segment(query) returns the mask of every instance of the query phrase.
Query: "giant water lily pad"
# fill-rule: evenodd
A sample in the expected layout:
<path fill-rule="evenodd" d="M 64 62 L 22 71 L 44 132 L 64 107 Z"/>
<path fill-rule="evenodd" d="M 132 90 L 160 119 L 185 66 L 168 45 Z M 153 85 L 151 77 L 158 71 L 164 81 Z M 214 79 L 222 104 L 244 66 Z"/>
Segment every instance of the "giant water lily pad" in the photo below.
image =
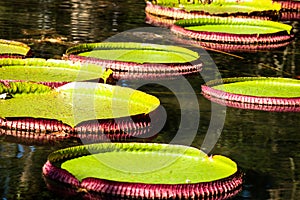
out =
<path fill-rule="evenodd" d="M 3 57 L 20 57 L 18 58 L 26 57 L 30 52 L 30 47 L 27 45 L 21 42 L 9 40 L 0 39 L 0 58 Z"/>
<path fill-rule="evenodd" d="M 281 8 L 281 4 L 274 2 L 271 0 L 260 1 L 260 0 L 234 2 L 236 1 L 214 1 L 211 3 L 201 3 L 204 1 L 191 1 L 159 0 L 155 0 L 153 1 L 147 1 L 146 12 L 151 14 L 169 18 L 180 19 L 186 19 L 195 18 L 203 16 L 223 16 L 246 17 L 260 18 L 267 19 L 274 18 L 278 17 L 279 12 Z"/>
<path fill-rule="evenodd" d="M 271 0 L 266 0 L 262 1 L 258 0 L 236 2 L 224 1 L 216 1 L 214 0 L 212 3 L 208 4 L 203 4 L 199 3 L 191 4 L 187 2 L 182 4 L 181 4 L 184 9 L 185 10 L 189 12 L 194 11 L 203 11 L 206 13 L 213 15 L 224 14 L 226 13 L 230 15 L 230 14 L 239 13 L 249 13 L 247 14 L 254 13 L 272 11 L 277 11 L 277 12 L 281 9 L 281 5 L 279 3 L 275 3 Z"/>
<path fill-rule="evenodd" d="M 300 81 L 298 80 L 286 78 L 249 77 L 248 77 L 242 77 L 238 78 L 228 78 L 221 80 L 212 81 L 202 86 L 202 91 L 205 96 L 214 101 L 234 107 L 235 107 L 264 110 L 271 111 L 300 111 Z"/>
<path fill-rule="evenodd" d="M 66 137 L 66 134 L 73 133 L 82 134 L 83 138 L 93 137 L 96 139 L 106 137 L 102 134 L 111 134 L 111 138 L 119 139 L 126 138 L 139 134 L 148 133 L 145 129 L 149 130 L 151 122 L 148 115 L 156 110 L 160 103 L 156 97 L 137 90 L 105 84 L 88 82 L 72 82 L 56 88 L 53 88 L 40 84 L 28 82 L 1 82 L 0 87 L 0 92 L 3 98 L 8 96 L 9 97 L 1 100 L 0 109 L 0 125 L 9 129 L 18 130 L 33 131 L 45 134 L 45 138 L 49 137 L 48 133 L 56 132 L 61 133 L 62 137 Z M 90 132 L 92 135 L 85 135 Z M 131 120 L 130 116 L 134 117 Z"/>
<path fill-rule="evenodd" d="M 94 43 L 82 44 L 69 48 L 66 52 L 66 57 L 71 60 L 97 64 L 104 67 L 109 68 L 114 71 L 114 77 L 117 78 L 152 78 L 176 76 L 199 72 L 202 68 L 202 63 L 200 62 L 198 53 L 186 48 L 176 46 L 128 42 L 104 42 L 102 43 Z"/>
<path fill-rule="evenodd" d="M 40 58 L 14 59 L 6 58 L 4 59 L 0 59 L 0 80 L 23 81 L 28 81 L 42 83 L 49 85 L 58 86 L 69 82 L 76 81 L 83 81 L 99 79 L 99 82 L 104 82 L 110 77 L 110 72 L 103 67 L 97 65 L 89 64 L 83 64 L 79 62 L 66 61 L 64 60 L 48 59 L 48 60 Z"/>
<path fill-rule="evenodd" d="M 118 197 L 145 198 L 157 199 L 182 198 L 198 198 L 200 199 L 210 197 L 230 197 L 238 192 L 242 183 L 242 175 L 235 162 L 228 158 L 220 155 L 209 156 L 196 148 L 178 145 L 172 145 L 152 143 L 103 143 L 97 144 L 73 147 L 56 151 L 50 154 L 43 168 L 43 173 L 47 178 L 71 185 L 78 190 L 101 194 L 106 194 Z"/>
<path fill-rule="evenodd" d="M 228 50 L 256 50 L 276 48 L 282 47 L 290 43 L 294 36 L 292 32 L 292 26 L 274 21 L 251 19 L 234 18 L 218 17 L 200 17 L 202 18 L 179 20 L 170 28 L 173 32 L 182 36 L 187 37 L 199 42 L 201 46 L 218 49 L 222 48 L 226 50 L 226 45 Z"/>

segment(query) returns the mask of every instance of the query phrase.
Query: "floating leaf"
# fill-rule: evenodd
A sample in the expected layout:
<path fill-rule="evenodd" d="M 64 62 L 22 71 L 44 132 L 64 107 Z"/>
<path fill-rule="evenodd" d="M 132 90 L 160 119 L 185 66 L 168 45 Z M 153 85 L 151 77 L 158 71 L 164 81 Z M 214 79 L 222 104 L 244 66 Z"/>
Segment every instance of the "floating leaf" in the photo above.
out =
<path fill-rule="evenodd" d="M 202 68 L 202 64 L 199 60 L 199 56 L 197 52 L 182 47 L 169 45 L 163 45 L 143 43 L 123 42 L 106 42 L 102 43 L 95 43 L 81 44 L 70 48 L 66 51 L 66 55 L 69 60 L 78 61 L 85 63 L 90 63 L 97 64 L 104 67 L 109 68 L 113 71 L 113 77 L 117 79 L 122 78 L 130 79 L 149 78 L 162 78 L 175 77 L 180 75 L 191 74 L 200 72 Z"/>
<path fill-rule="evenodd" d="M 22 128 L 28 130 L 40 129 L 52 131 L 59 131 L 63 130 L 70 131 L 83 130 L 94 132 L 88 128 L 94 128 L 96 132 L 101 124 L 97 119 L 117 119 L 125 117 L 148 114 L 156 109 L 160 104 L 157 98 L 137 90 L 123 87 L 97 83 L 85 82 L 73 82 L 54 89 L 41 84 L 25 82 L 5 82 L 0 85 L 0 89 L 1 93 L 9 93 L 13 98 L 1 100 L 0 109 L 1 124 L 10 128 Z M 88 123 L 85 126 L 80 123 L 90 120 L 96 120 L 95 125 Z M 22 121 L 22 118 L 31 118 L 31 120 Z M 121 128 L 117 124 L 115 128 Z M 102 129 L 105 130 L 110 128 L 108 127 Z M 111 131 L 113 131 L 113 125 Z"/>
<path fill-rule="evenodd" d="M 199 58 L 198 53 L 182 47 L 177 46 L 173 46 L 153 44 L 143 43 L 123 42 L 104 42 L 102 43 L 96 43 L 82 44 L 72 47 L 67 50 L 66 54 L 74 54 L 106 60 L 113 60 L 126 62 L 145 63 L 184 63 L 193 61 Z"/>
<path fill-rule="evenodd" d="M 28 55 L 30 51 L 30 47 L 23 43 L 15 41 L 9 40 L 0 39 L 0 57 L 10 57 L 19 56 L 24 57 Z"/>
<path fill-rule="evenodd" d="M 294 37 L 292 33 L 292 26 L 277 22 L 265 20 L 237 18 L 217 17 L 200 17 L 202 18 L 179 20 L 171 27 L 172 32 L 182 36 L 191 38 L 195 41 L 199 42 L 200 46 L 216 49 L 221 49 L 234 51 L 235 50 L 253 51 L 254 50 L 277 48 L 284 46 L 290 43 Z"/>
<path fill-rule="evenodd" d="M 110 194 L 117 197 L 146 198 L 157 198 L 161 199 L 176 198 L 200 198 L 218 196 L 233 196 L 239 189 L 242 183 L 242 176 L 235 162 L 226 157 L 220 155 L 208 156 L 200 150 L 190 147 L 178 145 L 172 145 L 152 143 L 103 143 L 73 147 L 56 151 L 50 154 L 47 162 L 42 169 L 45 176 L 51 179 L 72 185 L 76 187 L 87 191 L 105 194 Z"/>
<path fill-rule="evenodd" d="M 300 81 L 295 79 L 283 78 L 273 78 L 261 77 L 257 78 L 253 77 L 242 77 L 238 78 L 231 78 L 223 79 L 224 84 L 222 84 L 218 81 L 212 81 L 202 86 L 202 90 L 203 94 L 209 98 L 214 98 L 214 101 L 222 102 L 235 107 L 239 107 L 233 103 L 229 102 L 239 102 L 239 104 L 245 104 L 244 106 L 240 105 L 241 108 L 254 107 L 252 109 L 270 110 L 279 111 L 299 111 L 300 101 Z M 256 105 L 265 105 L 269 107 L 257 106 L 257 108 L 249 105 L 249 104 Z M 220 101 L 215 99 L 221 99 Z"/>
<path fill-rule="evenodd" d="M 259 19 L 267 19 L 278 18 L 281 8 L 281 4 L 274 2 L 271 0 L 265 0 L 263 1 L 257 0 L 241 2 L 218 1 L 214 1 L 211 3 L 202 3 L 202 1 L 186 1 L 178 0 L 180 1 L 170 0 L 156 0 L 154 1 L 148 1 L 145 9 L 147 13 L 167 18 L 180 19 L 188 19 L 206 16 L 219 16 L 228 17 L 226 16 L 235 17 L 249 17 Z"/>
<path fill-rule="evenodd" d="M 106 72 L 106 69 L 97 65 L 89 64 L 85 64 L 77 62 L 67 61 L 63 60 L 49 59 L 48 60 L 40 58 L 14 59 L 7 58 L 3 59 L 0 59 L 0 66 L 1 64 L 0 73 L 0 80 L 17 80 L 39 82 L 45 83 L 58 82 L 63 82 L 82 81 L 86 80 L 99 79 L 104 75 L 106 80 L 109 76 L 109 72 Z"/>
<path fill-rule="evenodd" d="M 239 35 L 248 34 L 246 35 L 258 34 L 256 35 L 265 34 L 269 34 L 281 32 L 286 32 L 291 35 L 292 26 L 285 24 L 277 22 L 266 20 L 250 19 L 238 18 L 216 17 L 201 17 L 201 18 L 181 20 L 178 20 L 175 24 L 179 26 L 185 27 L 185 29 L 193 30 L 198 31 L 217 32 L 222 33 L 231 33 Z"/>
<path fill-rule="evenodd" d="M 194 11 L 199 11 L 199 10 L 203 11 L 212 15 L 217 14 L 221 14 L 244 13 L 261 12 L 270 11 L 277 11 L 277 12 L 281 9 L 281 5 L 279 3 L 275 3 L 271 0 L 266 0 L 262 1 L 260 0 L 256 0 L 241 2 L 236 2 L 220 1 L 216 1 L 214 0 L 213 3 L 209 4 L 205 4 L 197 3 L 193 4 L 183 3 L 184 9 L 189 12 Z"/>

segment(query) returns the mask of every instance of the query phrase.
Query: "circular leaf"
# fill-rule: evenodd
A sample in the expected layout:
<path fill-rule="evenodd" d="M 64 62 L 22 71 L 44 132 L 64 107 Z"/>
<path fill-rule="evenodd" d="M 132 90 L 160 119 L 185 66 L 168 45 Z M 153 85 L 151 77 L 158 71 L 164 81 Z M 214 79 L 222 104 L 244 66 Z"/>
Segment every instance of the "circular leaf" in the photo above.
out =
<path fill-rule="evenodd" d="M 277 22 L 266 20 L 251 19 L 237 18 L 215 17 L 201 17 L 199 18 L 182 20 L 178 20 L 171 28 L 172 31 L 178 34 L 193 38 L 195 40 L 211 42 L 213 41 L 222 43 L 241 44 L 241 45 L 252 44 L 254 45 L 265 44 L 283 43 L 289 41 L 293 38 L 293 35 L 291 34 L 292 26 L 285 24 Z"/>
<path fill-rule="evenodd" d="M 29 53 L 30 49 L 31 48 L 27 45 L 21 42 L 14 41 L 8 40 L 0 39 L 0 57 L 5 56 L 9 56 L 7 57 L 13 56 L 11 57 L 20 55 L 21 56 L 25 56 Z"/>
<path fill-rule="evenodd" d="M 199 1 L 181 0 L 180 1 L 174 0 L 156 0 L 154 1 L 147 1 L 145 10 L 148 13 L 166 18 L 179 19 L 188 19 L 206 16 L 241 17 L 253 18 L 258 19 L 277 19 L 279 14 L 278 14 L 282 7 L 280 3 L 276 3 L 271 0 L 259 1 L 261 0 L 243 1 L 236 2 L 234 1 L 226 1 L 222 0 L 218 1 L 214 0 L 213 2 L 209 3 L 203 3 L 203 1 Z"/>
<path fill-rule="evenodd" d="M 202 91 L 205 96 L 209 98 L 215 98 L 231 102 L 239 102 L 243 104 L 265 105 L 269 107 L 264 109 L 265 107 L 259 106 L 260 109 L 265 110 L 279 110 L 283 111 L 286 110 L 282 108 L 276 109 L 271 109 L 270 107 L 286 106 L 288 111 L 295 111 L 299 110 L 300 102 L 300 81 L 298 80 L 286 78 L 248 77 L 242 77 L 238 78 L 231 78 L 223 79 L 224 84 L 220 84 L 219 80 L 212 81 L 202 86 Z M 249 107 L 247 106 L 239 106 L 242 107 Z M 238 107 L 235 104 L 234 107 Z M 231 105 L 232 103 L 228 104 Z"/>
<path fill-rule="evenodd" d="M 123 78 L 128 79 L 137 79 L 152 78 L 154 79 L 161 78 L 161 79 L 196 73 L 200 72 L 202 68 L 202 63 L 199 59 L 198 53 L 183 47 L 168 45 L 162 45 L 145 43 L 125 42 L 105 42 L 101 43 L 94 43 L 82 44 L 69 48 L 66 52 L 66 56 L 69 60 L 78 61 L 85 63 L 93 63 L 111 69 L 113 72 L 113 77 L 117 79 Z M 194 61 L 194 63 L 190 62 Z"/>
<path fill-rule="evenodd" d="M 74 127 L 78 124 L 84 121 L 99 119 L 111 119 L 135 115 L 147 114 L 156 109 L 160 105 L 159 100 L 155 97 L 147 94 L 140 91 L 118 86 L 114 86 L 105 84 L 86 82 L 73 82 L 57 88 L 53 89 L 44 85 L 34 83 L 22 82 L 7 82 L 0 84 L 0 94 L 8 94 L 12 96 L 12 98 L 0 100 L 1 102 L 0 108 L 1 118 L 19 118 L 26 117 L 42 119 L 54 119 L 63 123 L 71 127 Z"/>
<path fill-rule="evenodd" d="M 105 42 L 101 43 L 95 43 L 83 44 L 72 47 L 67 50 L 65 54 L 73 54 L 106 60 L 113 60 L 125 62 L 144 63 L 184 63 L 193 61 L 198 59 L 199 57 L 198 53 L 182 47 L 177 46 L 173 46 L 153 44 L 144 43 L 124 42 Z"/>
<path fill-rule="evenodd" d="M 90 191 L 112 194 L 118 196 L 145 198 L 197 197 L 201 198 L 205 196 L 208 197 L 215 195 L 225 195 L 237 190 L 242 185 L 242 177 L 235 162 L 226 157 L 220 155 L 208 156 L 200 150 L 190 147 L 178 145 L 172 145 L 152 143 L 102 143 L 97 144 L 73 147 L 56 151 L 50 154 L 48 158 L 48 162 L 44 165 L 43 170 L 44 175 L 49 178 L 73 185 L 82 189 L 86 189 Z M 136 193 L 137 189 L 141 192 Z"/>
<path fill-rule="evenodd" d="M 106 69 L 97 65 L 89 64 L 84 64 L 77 62 L 68 61 L 62 60 L 35 58 L 19 59 L 14 59 L 7 58 L 3 59 L 0 59 L 0 66 L 1 64 L 0 73 L 0 80 L 17 80 L 39 82 L 45 83 L 58 82 L 65 82 L 80 81 L 104 78 L 104 76 Z"/>

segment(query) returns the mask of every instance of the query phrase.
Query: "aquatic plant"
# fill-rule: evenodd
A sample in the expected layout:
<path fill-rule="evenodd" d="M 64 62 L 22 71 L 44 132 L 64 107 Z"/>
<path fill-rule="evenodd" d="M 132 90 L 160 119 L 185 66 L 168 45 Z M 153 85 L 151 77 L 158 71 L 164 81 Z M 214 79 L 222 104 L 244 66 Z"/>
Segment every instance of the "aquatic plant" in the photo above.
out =
<path fill-rule="evenodd" d="M 152 1 L 147 1 L 145 11 L 151 14 L 164 17 L 178 19 L 188 19 L 206 16 L 220 16 L 225 17 L 229 16 L 240 17 L 247 17 L 263 19 L 271 19 L 278 18 L 278 14 L 281 8 L 281 4 L 271 1 L 273 0 L 267 0 L 261 1 L 257 0 L 249 1 L 227 1 L 221 0 L 217 1 L 213 1 L 210 3 L 203 3 L 203 1 L 188 1 L 160 0 L 156 0 Z"/>
<path fill-rule="evenodd" d="M 124 78 L 128 79 L 161 78 L 171 77 L 195 73 L 201 71 L 202 67 L 201 60 L 200 62 L 198 53 L 183 47 L 168 45 L 163 45 L 143 43 L 123 42 L 105 42 L 101 43 L 95 43 L 81 44 L 67 49 L 65 58 L 74 61 L 79 61 L 85 63 L 91 63 L 100 65 L 113 71 L 113 77 L 117 79 Z"/>
<path fill-rule="evenodd" d="M 57 138 L 82 137 L 82 139 L 94 142 L 106 139 L 115 140 L 122 140 L 146 134 L 151 131 L 151 127 L 154 121 L 150 119 L 149 114 L 154 113 L 159 104 L 159 100 L 155 97 L 139 91 L 128 88 L 99 83 L 87 82 L 72 82 L 56 88 L 52 88 L 48 86 L 41 84 L 23 81 L 19 82 L 15 81 L 0 81 L 0 93 L 2 97 L 0 108 L 0 127 L 10 130 L 20 130 L 18 131 L 8 131 L 7 134 L 18 134 L 12 136 L 21 137 L 35 137 L 39 138 L 43 135 L 45 139 Z"/>
<path fill-rule="evenodd" d="M 239 108 L 260 110 L 271 111 L 277 111 L 300 112 L 300 81 L 295 79 L 285 78 L 257 77 L 241 77 L 239 78 L 226 78 L 221 80 L 223 81 L 217 80 L 211 81 L 201 86 L 203 95 L 207 98 L 213 101 L 221 104 Z"/>
<path fill-rule="evenodd" d="M 30 52 L 30 47 L 24 43 L 16 41 L 10 40 L 0 39 L 0 58 L 6 58 L 10 57 L 15 58 L 23 58 L 30 55 L 31 51 Z"/>
<path fill-rule="evenodd" d="M 4 58 L 0 60 L 1 69 L 0 67 L 0 80 L 15 81 L 28 81 L 40 83 L 53 87 L 57 87 L 72 81 L 95 81 L 100 82 L 113 83 L 114 81 L 111 76 L 111 71 L 97 65 L 89 64 L 83 64 L 79 62 L 75 62 L 55 59 L 32 58 L 20 59 Z"/>
<path fill-rule="evenodd" d="M 235 162 L 226 157 L 219 155 L 209 156 L 196 148 L 178 145 L 173 145 L 153 143 L 101 143 L 90 145 L 83 145 L 59 150 L 50 154 L 47 161 L 43 167 L 43 173 L 46 178 L 68 185 L 75 190 L 82 192 L 82 196 L 90 198 L 93 195 L 105 195 L 116 198 L 168 199 L 225 199 L 234 196 L 240 191 L 242 182 L 242 174 Z M 72 194 L 69 189 L 67 194 Z"/>
<path fill-rule="evenodd" d="M 246 50 L 251 51 L 264 49 L 277 48 L 284 46 L 290 43 L 294 36 L 292 32 L 292 26 L 277 22 L 265 20 L 249 19 L 218 17 L 202 17 L 202 18 L 179 20 L 171 27 L 171 31 L 181 36 L 190 38 L 198 42 L 200 46 L 216 49 L 220 49 L 232 51 L 236 50 L 237 51 Z"/>

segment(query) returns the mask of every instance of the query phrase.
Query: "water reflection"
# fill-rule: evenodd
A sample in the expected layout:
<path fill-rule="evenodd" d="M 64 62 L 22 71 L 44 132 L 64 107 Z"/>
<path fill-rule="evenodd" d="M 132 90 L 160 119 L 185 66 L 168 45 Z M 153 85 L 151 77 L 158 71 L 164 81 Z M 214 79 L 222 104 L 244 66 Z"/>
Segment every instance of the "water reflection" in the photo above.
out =
<path fill-rule="evenodd" d="M 49 57 L 58 56 L 64 53 L 67 47 L 80 42 L 96 42 L 105 40 L 108 37 L 125 30 L 143 25 L 144 21 L 143 4 L 139 3 L 137 4 L 118 1 L 93 1 L 67 0 L 63 1 L 55 0 L 36 0 L 32 1 L 28 0 L 23 1 L 19 0 L 13 1 L 0 1 L 0 38 L 19 40 L 30 44 L 35 50 L 35 57 Z M 52 49 L 57 49 L 54 53 L 43 44 L 53 45 Z M 131 13 L 139 13 L 139 15 L 134 15 Z"/>
<path fill-rule="evenodd" d="M 295 166 L 299 166 L 300 162 L 299 151 L 299 139 L 296 139 L 298 134 L 298 130 L 294 128 L 295 122 L 300 120 L 299 114 L 293 113 L 284 113 L 257 111 L 250 111 L 231 108 L 228 108 L 225 126 L 218 144 L 215 149 L 215 153 L 222 153 L 238 161 L 239 165 L 246 171 L 246 184 L 252 184 L 252 195 L 258 199 L 264 199 L 267 197 L 258 196 L 259 187 L 264 188 L 264 193 L 271 192 L 276 192 L 292 193 L 291 188 L 296 183 L 296 179 L 299 170 L 295 169 Z M 255 181 L 254 176 L 266 185 L 262 185 L 258 184 L 258 180 Z M 299 189 L 294 193 L 300 194 Z M 285 199 L 291 199 L 287 195 Z"/>
<path fill-rule="evenodd" d="M 282 77 L 286 77 L 293 78 L 298 77 L 300 73 L 299 66 L 297 66 L 297 62 L 300 58 L 299 44 L 299 40 L 296 39 L 287 46 L 283 48 L 270 51 L 261 51 L 250 53 L 234 53 L 232 54 L 240 56 L 238 57 L 228 55 L 226 59 L 224 59 L 224 55 L 213 51 L 209 51 L 213 59 L 222 73 L 222 78 L 228 77 L 251 76 L 263 76 Z"/>

